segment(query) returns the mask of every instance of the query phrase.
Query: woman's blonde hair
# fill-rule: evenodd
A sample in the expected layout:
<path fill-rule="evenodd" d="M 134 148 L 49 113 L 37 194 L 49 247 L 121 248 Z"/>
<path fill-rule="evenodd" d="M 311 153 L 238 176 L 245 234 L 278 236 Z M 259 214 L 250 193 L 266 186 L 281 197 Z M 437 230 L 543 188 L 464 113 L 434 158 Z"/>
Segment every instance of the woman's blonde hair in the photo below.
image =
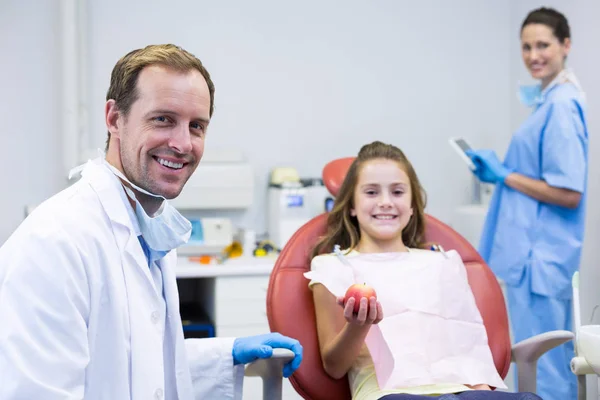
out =
<path fill-rule="evenodd" d="M 351 216 L 351 210 L 354 206 L 354 195 L 360 171 L 362 167 L 366 162 L 378 159 L 396 161 L 409 178 L 412 195 L 411 204 L 413 214 L 402 233 L 402 240 L 407 247 L 418 248 L 424 247 L 425 218 L 424 211 L 426 200 L 426 195 L 420 183 L 412 165 L 406 156 L 398 147 L 378 141 L 362 146 L 357 157 L 351 165 L 337 195 L 334 206 L 327 219 L 327 233 L 321 237 L 311 252 L 311 259 L 320 254 L 334 251 L 333 247 L 337 244 L 343 249 L 352 249 L 356 247 L 360 239 L 360 231 L 356 217 Z"/>

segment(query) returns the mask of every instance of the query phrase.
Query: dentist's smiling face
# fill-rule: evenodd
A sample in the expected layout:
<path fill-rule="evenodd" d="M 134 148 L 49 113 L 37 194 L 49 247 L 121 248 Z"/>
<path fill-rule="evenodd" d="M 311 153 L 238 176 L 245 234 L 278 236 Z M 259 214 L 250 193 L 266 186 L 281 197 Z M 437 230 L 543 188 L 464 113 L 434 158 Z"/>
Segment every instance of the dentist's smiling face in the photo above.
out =
<path fill-rule="evenodd" d="M 178 196 L 186 182 L 195 170 L 203 154 L 205 137 L 210 118 L 210 96 L 207 83 L 198 70 L 180 72 L 157 65 L 143 68 L 138 78 L 137 87 L 137 97 L 127 116 L 120 114 L 113 101 L 108 102 L 106 108 L 108 127 L 111 132 L 111 143 L 107 160 L 122 171 L 132 183 L 152 193 L 171 199 Z M 111 145 L 113 138 L 117 146 Z M 119 156 L 115 158 L 116 151 Z"/>
<path fill-rule="evenodd" d="M 407 225 L 413 213 L 412 204 L 412 195 L 410 181 L 406 173 L 398 162 L 386 159 L 375 159 L 366 162 L 361 166 L 354 195 L 354 206 L 351 210 L 351 215 L 357 218 L 360 230 L 360 242 L 359 246 L 362 250 L 375 248 L 394 248 L 389 243 L 398 243 L 402 248 L 402 231 Z"/>
<path fill-rule="evenodd" d="M 521 40 L 522 58 L 526 66 L 533 78 L 541 80 L 544 87 L 552 81 L 564 67 L 564 61 L 570 50 L 570 38 L 565 38 L 563 43 L 555 36 L 553 30 L 547 25 L 536 23 L 525 25 L 521 33 Z"/>

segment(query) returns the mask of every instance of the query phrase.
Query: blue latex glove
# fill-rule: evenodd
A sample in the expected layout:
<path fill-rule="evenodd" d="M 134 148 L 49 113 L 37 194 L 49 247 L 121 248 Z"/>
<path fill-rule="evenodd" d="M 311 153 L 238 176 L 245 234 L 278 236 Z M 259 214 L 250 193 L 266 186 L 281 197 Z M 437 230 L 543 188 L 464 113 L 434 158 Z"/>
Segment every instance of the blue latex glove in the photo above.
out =
<path fill-rule="evenodd" d="M 234 341 L 232 353 L 234 364 L 245 364 L 258 359 L 271 358 L 274 348 L 284 348 L 289 349 L 294 352 L 295 356 L 291 361 L 284 366 L 283 373 L 284 377 L 288 378 L 299 366 L 302 360 L 303 349 L 299 341 L 282 335 L 278 333 L 271 333 L 261 335 L 238 338 Z"/>
<path fill-rule="evenodd" d="M 472 160 L 476 167 L 475 174 L 482 182 L 489 183 L 503 183 L 506 178 L 512 171 L 505 167 L 499 159 L 494 151 L 490 150 L 467 150 L 466 153 Z"/>

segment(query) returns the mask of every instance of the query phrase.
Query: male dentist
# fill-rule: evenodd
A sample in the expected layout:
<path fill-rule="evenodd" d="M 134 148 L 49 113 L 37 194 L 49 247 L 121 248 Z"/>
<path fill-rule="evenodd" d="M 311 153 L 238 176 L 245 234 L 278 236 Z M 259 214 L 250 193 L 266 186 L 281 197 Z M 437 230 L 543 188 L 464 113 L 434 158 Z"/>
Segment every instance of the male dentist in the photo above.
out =
<path fill-rule="evenodd" d="M 154 45 L 130 52 L 118 61 L 113 70 L 104 111 L 108 135 L 106 156 L 86 163 L 78 182 L 41 204 L 17 229 L 0 249 L 0 399 L 204 399 L 232 399 L 241 393 L 235 378 L 243 373 L 243 365 L 256 359 L 270 357 L 274 348 L 287 348 L 295 352 L 295 358 L 284 367 L 284 376 L 288 378 L 301 363 L 302 348 L 298 341 L 275 333 L 251 337 L 184 340 L 180 315 L 175 269 L 176 255 L 174 250 L 189 239 L 192 225 L 166 201 L 177 196 L 200 162 L 214 105 L 214 86 L 209 74 L 197 57 L 174 45 Z"/>

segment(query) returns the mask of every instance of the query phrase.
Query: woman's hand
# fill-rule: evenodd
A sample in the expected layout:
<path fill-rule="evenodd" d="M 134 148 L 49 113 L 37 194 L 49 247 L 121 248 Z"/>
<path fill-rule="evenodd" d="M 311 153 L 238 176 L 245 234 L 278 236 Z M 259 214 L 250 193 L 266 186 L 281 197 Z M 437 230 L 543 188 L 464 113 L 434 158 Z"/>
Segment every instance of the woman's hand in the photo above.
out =
<path fill-rule="evenodd" d="M 349 324 L 362 326 L 376 324 L 380 322 L 383 318 L 383 313 L 381 304 L 377 301 L 375 297 L 368 299 L 365 297 L 361 298 L 360 303 L 359 310 L 356 314 L 354 311 L 355 298 L 350 297 L 344 306 L 344 297 L 336 297 L 336 303 L 344 308 L 344 317 Z"/>

